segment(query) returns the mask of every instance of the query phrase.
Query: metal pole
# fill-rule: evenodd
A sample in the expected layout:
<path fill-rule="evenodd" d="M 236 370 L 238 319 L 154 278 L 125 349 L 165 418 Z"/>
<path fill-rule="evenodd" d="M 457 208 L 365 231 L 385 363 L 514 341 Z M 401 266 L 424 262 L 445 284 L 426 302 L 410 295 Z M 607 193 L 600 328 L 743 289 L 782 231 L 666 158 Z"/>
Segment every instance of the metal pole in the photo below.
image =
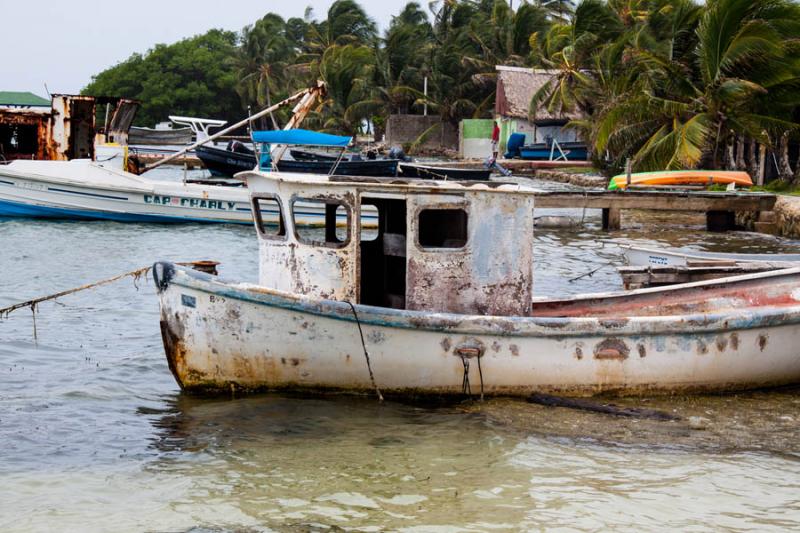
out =
<path fill-rule="evenodd" d="M 108 127 L 109 121 L 110 107 L 111 103 L 107 103 L 106 106 L 104 124 L 104 129 L 103 129 L 106 141 L 108 138 Z"/>
<path fill-rule="evenodd" d="M 428 78 L 426 75 L 424 78 L 424 95 L 425 99 L 424 108 L 424 116 L 427 116 L 427 112 L 428 108 L 427 104 L 428 88 Z"/>
<path fill-rule="evenodd" d="M 278 103 L 226 128 L 203 140 L 197 142 L 148 166 L 143 169 L 142 173 L 149 171 L 177 158 L 196 148 L 228 133 L 248 123 L 252 120 L 259 118 L 274 111 L 283 106 L 291 103 L 301 98 L 305 95 L 312 91 L 316 91 L 319 87 L 314 87 L 300 92 Z"/>

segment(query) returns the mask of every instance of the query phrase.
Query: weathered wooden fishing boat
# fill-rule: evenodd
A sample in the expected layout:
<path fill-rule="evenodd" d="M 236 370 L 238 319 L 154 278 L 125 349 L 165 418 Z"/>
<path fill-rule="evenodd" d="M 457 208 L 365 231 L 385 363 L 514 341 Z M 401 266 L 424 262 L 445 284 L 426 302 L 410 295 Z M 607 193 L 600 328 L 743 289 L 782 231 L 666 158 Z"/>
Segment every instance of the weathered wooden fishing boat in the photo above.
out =
<path fill-rule="evenodd" d="M 481 393 L 497 395 L 527 395 L 536 390 L 572 394 L 730 390 L 798 382 L 800 378 L 800 268 L 663 288 L 558 299 L 533 299 L 533 190 L 514 184 L 317 176 L 255 171 L 245 175 L 255 212 L 272 205 L 281 213 L 278 226 L 266 226 L 256 217 L 260 265 L 259 285 L 231 282 L 160 261 L 153 270 L 161 307 L 161 330 L 169 367 L 182 388 L 190 392 L 275 389 L 367 391 L 375 389 L 403 395 Z M 313 202 L 325 207 L 325 230 L 309 235 L 297 226 L 297 202 Z M 360 213 L 369 205 L 378 212 L 378 235 L 362 233 Z M 346 227 L 333 223 L 336 212 L 346 212 Z"/>
<path fill-rule="evenodd" d="M 229 147 L 225 149 L 208 146 L 199 146 L 194 150 L 197 156 L 212 176 L 219 177 L 231 177 L 240 172 L 251 170 L 256 166 L 256 158 L 254 152 L 248 149 L 245 151 L 242 149 L 234 150 Z"/>
<path fill-rule="evenodd" d="M 681 250 L 643 247 L 628 245 L 622 246 L 627 264 L 631 266 L 672 267 L 686 267 L 697 263 L 710 264 L 715 262 L 720 266 L 732 263 L 767 263 L 776 268 L 785 268 L 800 266 L 800 254 L 758 254 L 720 253 L 697 251 L 686 252 Z"/>
<path fill-rule="evenodd" d="M 369 160 L 342 160 L 337 163 L 335 159 L 325 159 L 306 159 L 296 160 L 280 159 L 275 164 L 278 170 L 285 172 L 314 173 L 328 174 L 332 171 L 339 175 L 364 176 L 397 176 L 398 161 L 389 159 Z M 234 150 L 203 146 L 196 149 L 197 156 L 214 176 L 232 176 L 239 172 L 253 169 L 256 165 L 256 154 L 250 150 Z"/>
<path fill-rule="evenodd" d="M 159 128 L 131 127 L 128 136 L 128 143 L 131 145 L 165 145 L 182 146 L 191 143 L 193 134 L 192 129 L 188 127 L 182 128 Z"/>
<path fill-rule="evenodd" d="M 488 180 L 491 175 L 491 169 L 480 169 L 456 168 L 440 165 L 416 163 L 407 158 L 406 162 L 399 162 L 398 175 L 404 178 L 448 179 L 468 181 L 477 180 Z M 313 161 L 317 160 L 326 161 L 332 161 L 336 159 L 336 156 L 317 152 L 312 152 L 301 150 L 291 150 L 290 153 L 294 160 L 299 161 Z M 388 158 L 392 159 L 391 152 Z"/>
<path fill-rule="evenodd" d="M 624 266 L 617 269 L 622 279 L 623 287 L 628 290 L 649 287 L 655 287 L 723 278 L 745 274 L 765 272 L 783 268 L 767 262 L 745 263 L 705 262 L 707 263 L 691 263 L 687 266 L 662 266 L 658 267 L 644 266 Z"/>
<path fill-rule="evenodd" d="M 177 182 L 151 179 L 121 170 L 125 167 L 124 156 L 103 164 L 88 160 L 58 161 L 37 161 L 19 160 L 0 166 L 0 216 L 70 219 L 101 219 L 125 222 L 188 222 L 249 224 L 253 222 L 248 191 L 243 187 L 232 187 L 228 184 Z M 298 202 L 297 207 L 297 226 L 314 226 L 324 223 L 326 215 L 324 207 L 314 203 Z M 318 134 L 314 138 L 314 142 L 324 145 L 347 146 L 351 138 Z M 288 144 L 297 143 L 296 130 L 270 132 L 272 140 Z M 277 225 L 279 212 L 276 206 L 265 206 L 260 215 L 263 222 Z M 363 215 L 362 223 L 374 225 L 377 214 L 367 209 Z M 338 213 L 337 220 L 343 224 L 346 218 L 344 213 Z"/>
<path fill-rule="evenodd" d="M 722 278 L 738 275 L 763 272 L 800 266 L 800 254 L 739 254 L 696 252 L 687 253 L 676 250 L 668 250 L 629 246 L 622 246 L 628 266 L 617 267 L 625 289 L 634 289 Z"/>
<path fill-rule="evenodd" d="M 400 163 L 399 168 L 401 176 L 405 178 L 419 178 L 457 180 L 470 181 L 485 181 L 489 179 L 491 175 L 491 169 L 479 169 L 457 168 L 433 165 L 425 165 L 417 163 Z"/>

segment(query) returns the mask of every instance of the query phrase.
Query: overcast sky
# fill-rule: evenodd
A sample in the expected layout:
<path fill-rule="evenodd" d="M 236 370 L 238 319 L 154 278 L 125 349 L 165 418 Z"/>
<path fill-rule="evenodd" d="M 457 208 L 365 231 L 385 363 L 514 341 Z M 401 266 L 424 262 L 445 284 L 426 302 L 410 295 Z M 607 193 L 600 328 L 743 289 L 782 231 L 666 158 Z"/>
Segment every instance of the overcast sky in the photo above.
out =
<path fill-rule="evenodd" d="M 316 19 L 322 19 L 333 0 L 191 0 L 134 0 L 130 2 L 86 0 L 0 0 L 0 10 L 3 26 L 0 36 L 0 91 L 29 91 L 47 98 L 44 83 L 51 93 L 78 93 L 90 80 L 92 75 L 128 58 L 133 52 L 144 52 L 158 43 L 169 43 L 216 28 L 238 31 L 270 11 L 287 18 L 294 16 L 302 17 L 307 6 L 313 7 Z M 361 4 L 382 30 L 387 27 L 392 16 L 398 13 L 408 0 L 362 0 Z M 424 7 L 428 1 L 420 1 Z"/>

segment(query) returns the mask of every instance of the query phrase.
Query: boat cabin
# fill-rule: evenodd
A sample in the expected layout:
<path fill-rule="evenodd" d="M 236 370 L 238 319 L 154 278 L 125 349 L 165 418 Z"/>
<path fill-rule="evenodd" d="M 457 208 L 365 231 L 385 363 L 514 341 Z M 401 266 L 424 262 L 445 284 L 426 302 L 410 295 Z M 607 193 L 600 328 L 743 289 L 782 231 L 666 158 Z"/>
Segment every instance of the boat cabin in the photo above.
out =
<path fill-rule="evenodd" d="M 259 242 L 260 285 L 285 292 L 389 308 L 501 316 L 521 316 L 530 315 L 533 283 L 533 214 L 534 190 L 515 184 L 484 183 L 320 175 L 254 171 L 238 175 L 248 181 Z M 317 228 L 304 227 L 296 222 L 309 210 L 325 210 L 324 222 Z"/>

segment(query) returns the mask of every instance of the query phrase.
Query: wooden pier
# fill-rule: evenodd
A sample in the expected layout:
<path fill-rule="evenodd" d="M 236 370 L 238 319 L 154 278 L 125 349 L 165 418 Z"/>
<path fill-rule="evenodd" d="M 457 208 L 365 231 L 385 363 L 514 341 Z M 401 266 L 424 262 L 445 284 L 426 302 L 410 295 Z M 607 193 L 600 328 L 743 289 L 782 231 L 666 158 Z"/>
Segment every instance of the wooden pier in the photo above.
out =
<path fill-rule="evenodd" d="M 607 230 L 621 229 L 621 211 L 627 209 L 667 211 L 687 211 L 702 212 L 706 214 L 707 230 L 712 231 L 724 231 L 735 228 L 735 212 L 742 211 L 771 212 L 776 200 L 776 195 L 765 193 L 692 191 L 635 190 L 625 191 L 586 190 L 584 191 L 541 191 L 536 199 L 535 206 L 543 208 L 581 208 L 602 209 L 603 228 Z"/>

